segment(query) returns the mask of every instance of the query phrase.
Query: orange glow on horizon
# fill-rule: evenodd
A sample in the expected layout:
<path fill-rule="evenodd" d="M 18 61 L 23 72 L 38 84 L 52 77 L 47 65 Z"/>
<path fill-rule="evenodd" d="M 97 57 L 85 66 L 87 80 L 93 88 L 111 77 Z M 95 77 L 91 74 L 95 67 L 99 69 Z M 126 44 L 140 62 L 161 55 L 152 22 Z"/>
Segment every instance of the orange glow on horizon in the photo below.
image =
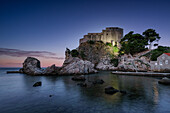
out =
<path fill-rule="evenodd" d="M 18 57 L 4 56 L 0 56 L 0 67 L 22 67 L 22 64 L 26 58 L 27 57 Z M 39 59 L 41 63 L 41 67 L 46 67 L 50 66 L 54 64 L 57 66 L 62 66 L 62 65 L 64 61 L 64 59 L 55 59 L 45 58 L 37 57 L 38 61 Z"/>

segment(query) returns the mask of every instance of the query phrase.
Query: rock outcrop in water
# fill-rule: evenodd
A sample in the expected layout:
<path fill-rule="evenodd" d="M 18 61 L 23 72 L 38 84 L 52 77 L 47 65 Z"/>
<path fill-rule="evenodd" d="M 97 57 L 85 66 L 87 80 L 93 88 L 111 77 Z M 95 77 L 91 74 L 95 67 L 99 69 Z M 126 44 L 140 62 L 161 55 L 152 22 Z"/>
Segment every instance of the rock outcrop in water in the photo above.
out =
<path fill-rule="evenodd" d="M 41 62 L 37 59 L 32 57 L 27 57 L 23 64 L 23 68 L 21 69 L 20 70 L 21 73 L 24 73 L 30 75 L 57 75 L 59 70 L 59 67 L 57 67 L 54 65 L 51 66 L 46 68 L 47 69 L 42 69 L 40 63 Z"/>
<path fill-rule="evenodd" d="M 60 67 L 56 67 L 54 63 L 53 65 L 46 68 L 43 72 L 44 75 L 57 75 L 59 71 Z"/>
<path fill-rule="evenodd" d="M 76 75 L 83 74 L 95 73 L 98 71 L 94 69 L 94 64 L 89 61 L 80 59 L 81 58 L 75 57 L 70 56 L 69 58 L 64 61 L 63 65 L 60 70 L 59 73 L 59 74 L 63 75 L 68 74 L 72 74 Z"/>
<path fill-rule="evenodd" d="M 50 66 L 45 69 L 42 69 L 40 65 L 40 61 L 38 59 L 31 57 L 26 57 L 28 58 L 24 61 L 23 66 L 23 67 L 20 71 L 20 72 L 30 75 L 59 75 L 57 74 L 62 75 L 68 75 L 72 74 L 75 75 L 84 74 L 95 73 L 98 71 L 94 69 L 94 64 L 89 61 L 80 59 L 81 58 L 76 57 L 72 57 L 70 56 L 69 58 L 65 60 L 62 67 L 57 67 L 54 65 Z"/>
<path fill-rule="evenodd" d="M 39 75 L 43 74 L 44 70 L 42 68 L 41 70 L 40 61 L 38 59 L 31 57 L 27 57 L 23 64 L 22 72 L 26 74 L 33 75 Z"/>

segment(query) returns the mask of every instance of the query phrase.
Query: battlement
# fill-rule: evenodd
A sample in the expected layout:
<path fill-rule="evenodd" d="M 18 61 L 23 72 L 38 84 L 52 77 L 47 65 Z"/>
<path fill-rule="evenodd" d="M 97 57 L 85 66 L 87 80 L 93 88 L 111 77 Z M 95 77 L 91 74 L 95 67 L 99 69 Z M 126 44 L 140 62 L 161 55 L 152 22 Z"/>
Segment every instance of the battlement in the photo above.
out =
<path fill-rule="evenodd" d="M 102 42 L 106 43 L 108 42 L 113 44 L 113 45 L 117 44 L 116 45 L 120 46 L 120 43 L 119 43 L 121 39 L 123 36 L 123 29 L 118 27 L 108 27 L 105 29 L 101 31 L 103 32 L 99 33 L 88 33 L 87 35 L 83 35 L 85 36 L 81 39 L 80 40 L 80 44 L 85 42 L 89 40 L 98 41 L 104 41 Z"/>

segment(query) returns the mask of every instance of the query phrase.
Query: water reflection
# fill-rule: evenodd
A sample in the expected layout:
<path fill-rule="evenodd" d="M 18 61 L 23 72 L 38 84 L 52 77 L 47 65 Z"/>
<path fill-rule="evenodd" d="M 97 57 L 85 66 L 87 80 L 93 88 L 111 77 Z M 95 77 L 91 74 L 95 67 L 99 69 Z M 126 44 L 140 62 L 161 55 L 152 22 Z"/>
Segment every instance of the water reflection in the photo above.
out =
<path fill-rule="evenodd" d="M 97 74 L 86 75 L 86 77 L 89 84 L 93 81 L 98 79 L 102 79 L 106 82 L 104 84 L 94 85 L 84 88 L 76 85 L 79 82 L 72 81 L 71 78 L 73 76 L 31 76 L 20 74 L 9 75 L 5 74 L 6 75 L 1 76 L 0 83 L 1 92 L 0 93 L 0 112 L 5 112 L 7 113 L 12 110 L 15 113 L 21 112 L 27 109 L 25 113 L 48 112 L 54 113 L 67 112 L 65 113 L 76 112 L 86 113 L 103 112 L 110 113 L 115 112 L 122 113 L 126 112 L 133 113 L 153 112 L 157 113 L 166 112 L 170 112 L 169 108 L 170 102 L 170 87 L 157 84 L 158 79 L 154 78 L 141 77 L 129 76 L 122 76 L 114 75 L 109 72 L 104 71 Z M 111 86 L 119 90 L 124 90 L 128 93 L 124 95 L 119 92 L 113 95 L 108 95 L 104 93 L 104 87 Z M 35 88 L 31 86 L 38 81 L 42 81 L 42 86 Z M 50 98 L 49 95 L 54 95 Z M 16 103 L 17 101 L 17 105 L 11 103 Z"/>

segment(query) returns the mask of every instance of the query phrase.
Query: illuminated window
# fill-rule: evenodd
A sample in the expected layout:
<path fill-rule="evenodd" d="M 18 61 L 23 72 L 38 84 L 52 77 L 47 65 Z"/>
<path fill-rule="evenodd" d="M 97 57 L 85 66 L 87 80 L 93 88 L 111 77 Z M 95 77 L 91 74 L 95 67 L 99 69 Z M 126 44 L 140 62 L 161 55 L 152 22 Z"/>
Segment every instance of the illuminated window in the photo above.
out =
<path fill-rule="evenodd" d="M 168 60 L 165 60 L 165 64 L 168 64 Z"/>

